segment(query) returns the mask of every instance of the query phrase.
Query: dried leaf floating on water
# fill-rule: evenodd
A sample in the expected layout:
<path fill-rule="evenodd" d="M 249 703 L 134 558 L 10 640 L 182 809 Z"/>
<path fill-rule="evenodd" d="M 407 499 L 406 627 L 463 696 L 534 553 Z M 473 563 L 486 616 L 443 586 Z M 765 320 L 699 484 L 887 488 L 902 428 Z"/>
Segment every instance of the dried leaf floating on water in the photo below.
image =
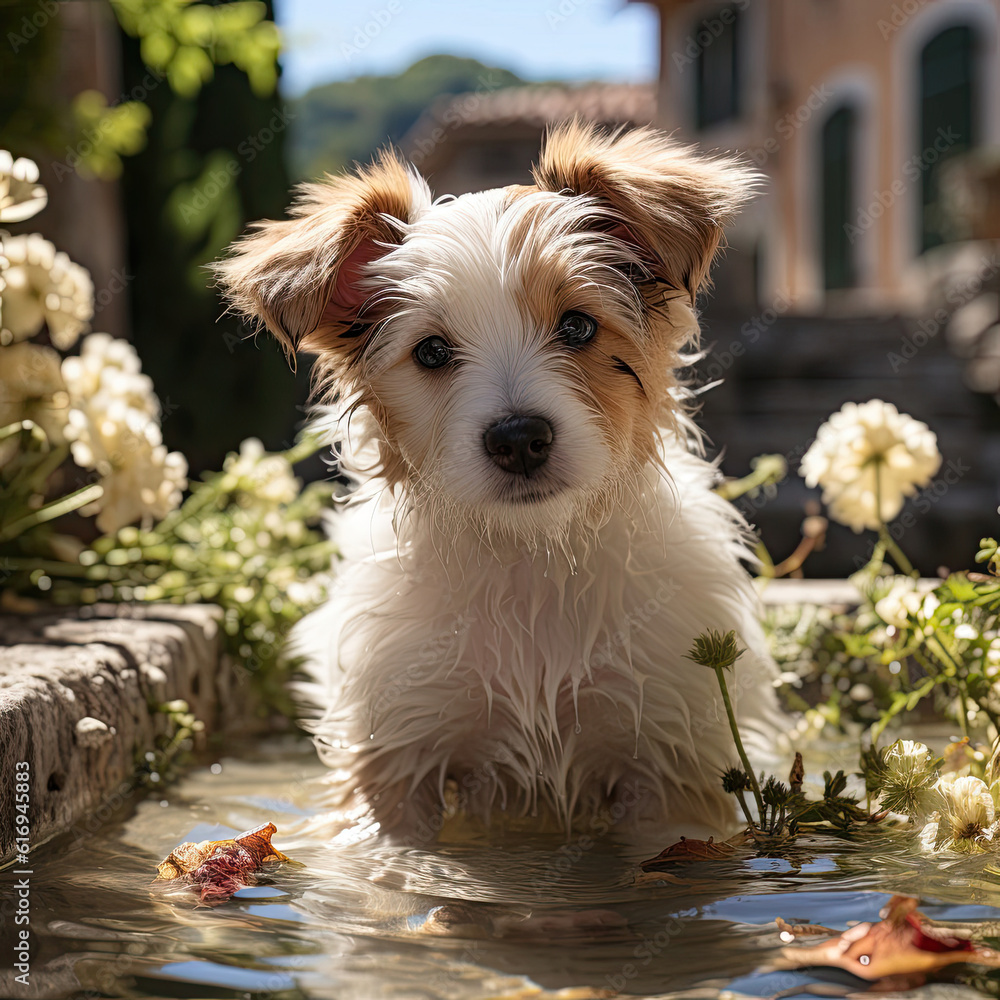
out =
<path fill-rule="evenodd" d="M 778 922 L 783 939 L 827 933 L 836 935 L 817 945 L 782 948 L 777 968 L 790 969 L 817 966 L 841 968 L 867 981 L 892 980 L 893 989 L 920 986 L 929 974 L 951 965 L 966 963 L 1000 968 L 1000 952 L 977 943 L 977 939 L 995 935 L 998 926 L 992 922 L 977 929 L 975 924 L 931 921 L 916 909 L 917 900 L 912 897 L 894 895 L 882 913 L 884 918 L 877 923 L 860 923 L 841 933 L 824 928 Z"/>
<path fill-rule="evenodd" d="M 644 871 L 660 864 L 683 861 L 707 861 L 724 859 L 730 857 L 736 849 L 730 844 L 725 842 L 716 843 L 712 837 L 705 841 L 681 837 L 679 841 L 669 846 L 658 855 L 640 863 L 639 867 Z"/>
<path fill-rule="evenodd" d="M 190 842 L 178 845 L 158 867 L 157 880 L 167 881 L 183 879 L 185 883 L 198 890 L 202 902 L 211 903 L 225 901 L 241 889 L 256 883 L 256 877 L 263 864 L 276 861 L 291 861 L 288 857 L 273 847 L 270 840 L 276 831 L 274 823 L 268 823 L 229 840 Z"/>

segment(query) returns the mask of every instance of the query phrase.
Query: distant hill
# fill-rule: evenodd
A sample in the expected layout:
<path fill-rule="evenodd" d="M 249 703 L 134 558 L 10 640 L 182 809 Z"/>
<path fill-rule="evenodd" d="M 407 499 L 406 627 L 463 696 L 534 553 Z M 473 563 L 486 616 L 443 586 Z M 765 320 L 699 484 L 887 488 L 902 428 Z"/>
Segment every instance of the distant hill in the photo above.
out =
<path fill-rule="evenodd" d="M 426 108 L 438 97 L 480 90 L 489 91 L 526 82 L 508 70 L 488 66 L 476 60 L 446 55 L 426 57 L 396 76 L 365 76 L 315 87 L 291 103 L 295 117 L 291 124 L 286 148 L 290 173 L 295 180 L 315 178 L 325 171 L 337 171 L 357 161 L 366 161 L 375 149 L 387 142 L 398 142 Z"/>

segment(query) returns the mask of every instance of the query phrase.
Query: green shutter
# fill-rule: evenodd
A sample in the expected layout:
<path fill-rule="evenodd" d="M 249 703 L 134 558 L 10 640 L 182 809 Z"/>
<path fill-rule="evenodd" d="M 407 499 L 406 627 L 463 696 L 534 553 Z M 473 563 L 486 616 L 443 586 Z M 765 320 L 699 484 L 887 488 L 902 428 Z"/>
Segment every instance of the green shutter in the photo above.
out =
<path fill-rule="evenodd" d="M 699 130 L 738 117 L 740 113 L 740 10 L 727 5 L 694 24 L 690 33 L 699 46 L 695 69 L 695 118 Z M 720 18 L 724 10 L 728 12 L 725 22 Z"/>
<path fill-rule="evenodd" d="M 939 193 L 940 165 L 947 159 L 970 148 L 976 143 L 975 126 L 976 115 L 974 85 L 974 36 L 971 28 L 963 25 L 946 29 L 929 41 L 920 54 L 919 147 L 914 153 L 921 178 L 920 187 L 921 226 L 919 248 L 921 252 L 948 241 L 948 228 Z"/>
<path fill-rule="evenodd" d="M 857 210 L 853 189 L 857 115 L 853 107 L 845 106 L 833 112 L 823 126 L 821 137 L 821 222 L 822 257 L 824 288 L 833 289 L 852 287 L 856 284 L 855 249 L 848 231 L 849 226 L 856 226 L 857 220 L 852 216 Z"/>

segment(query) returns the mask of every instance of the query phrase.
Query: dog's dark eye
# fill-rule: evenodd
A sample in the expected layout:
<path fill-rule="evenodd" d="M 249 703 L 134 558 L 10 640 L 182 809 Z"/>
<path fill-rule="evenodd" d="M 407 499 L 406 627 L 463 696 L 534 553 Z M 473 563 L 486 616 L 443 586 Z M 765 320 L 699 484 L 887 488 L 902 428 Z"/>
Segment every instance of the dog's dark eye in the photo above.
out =
<path fill-rule="evenodd" d="M 597 332 L 598 324 L 596 320 L 587 314 L 577 311 L 568 311 L 561 317 L 556 333 L 565 341 L 568 346 L 575 347 L 582 346 L 592 339 Z"/>
<path fill-rule="evenodd" d="M 441 337 L 433 336 L 425 339 L 416 345 L 413 355 L 417 362 L 426 368 L 433 369 L 439 368 L 447 364 L 453 358 L 453 350 Z"/>

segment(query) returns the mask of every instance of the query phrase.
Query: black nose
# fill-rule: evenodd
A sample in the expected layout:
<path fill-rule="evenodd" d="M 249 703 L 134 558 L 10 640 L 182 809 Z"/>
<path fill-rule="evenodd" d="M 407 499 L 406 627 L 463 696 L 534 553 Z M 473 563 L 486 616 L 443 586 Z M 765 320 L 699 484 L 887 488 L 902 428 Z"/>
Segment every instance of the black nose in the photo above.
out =
<path fill-rule="evenodd" d="M 529 475 L 546 462 L 553 442 L 553 429 L 544 418 L 515 415 L 507 417 L 488 428 L 484 436 L 486 450 L 498 466 L 508 473 Z"/>

